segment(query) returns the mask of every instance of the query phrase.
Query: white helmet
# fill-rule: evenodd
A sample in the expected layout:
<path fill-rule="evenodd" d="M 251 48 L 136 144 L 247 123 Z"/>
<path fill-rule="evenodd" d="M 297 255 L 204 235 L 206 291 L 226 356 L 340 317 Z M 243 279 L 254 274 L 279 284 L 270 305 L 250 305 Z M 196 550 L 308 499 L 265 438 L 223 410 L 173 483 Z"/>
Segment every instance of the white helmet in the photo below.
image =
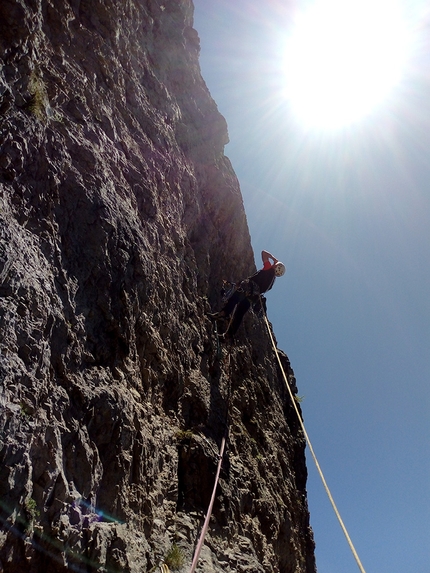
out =
<path fill-rule="evenodd" d="M 280 277 L 284 275 L 286 270 L 285 266 L 282 262 L 278 262 L 274 265 L 275 275 L 276 277 Z"/>

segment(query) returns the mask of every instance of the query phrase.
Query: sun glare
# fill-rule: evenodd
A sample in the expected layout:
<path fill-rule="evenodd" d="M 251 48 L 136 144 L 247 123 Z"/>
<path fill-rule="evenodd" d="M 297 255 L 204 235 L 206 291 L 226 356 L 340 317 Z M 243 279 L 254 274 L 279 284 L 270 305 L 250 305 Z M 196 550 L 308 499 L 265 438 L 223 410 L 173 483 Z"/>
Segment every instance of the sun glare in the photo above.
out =
<path fill-rule="evenodd" d="M 307 10 L 297 16 L 294 28 L 288 40 L 285 56 L 286 94 L 297 118 L 308 127 L 335 129 L 353 123 L 367 114 L 386 97 L 401 78 L 407 52 L 407 41 L 406 24 L 396 0 L 316 0 Z"/>

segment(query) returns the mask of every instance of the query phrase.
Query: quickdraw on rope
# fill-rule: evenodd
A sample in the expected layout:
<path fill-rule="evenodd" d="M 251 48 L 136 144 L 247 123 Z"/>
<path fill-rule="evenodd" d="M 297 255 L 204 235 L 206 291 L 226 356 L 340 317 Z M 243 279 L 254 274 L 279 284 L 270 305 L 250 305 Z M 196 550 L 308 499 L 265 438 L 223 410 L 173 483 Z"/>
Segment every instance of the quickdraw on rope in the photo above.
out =
<path fill-rule="evenodd" d="M 225 334 L 227 334 L 229 331 L 233 321 L 237 308 L 238 305 L 236 304 L 232 312 L 226 329 L 224 333 Z"/>
<path fill-rule="evenodd" d="M 202 530 L 196 547 L 190 571 L 190 573 L 194 573 L 196 569 L 201 550 L 204 543 L 205 536 L 207 532 L 213 507 L 221 469 L 228 430 L 229 409 L 230 391 L 230 351 L 228 354 L 227 370 L 228 374 L 228 397 L 226 419 L 226 426 L 225 433 L 222 439 L 220 449 L 217 469 L 214 486 L 209 506 L 206 515 Z"/>
<path fill-rule="evenodd" d="M 266 314 L 264 314 L 264 317 L 268 332 L 286 385 L 293 405 L 310 451 L 316 466 L 324 487 L 334 511 L 342 529 L 352 553 L 356 561 L 361 573 L 366 573 L 342 519 L 333 498 L 324 476 L 303 422 L 302 418 L 300 414 L 286 375 L 280 359 Z"/>
<path fill-rule="evenodd" d="M 218 359 L 220 357 L 222 353 L 221 350 L 221 346 L 218 331 L 217 322 L 215 319 L 214 324 L 214 333 L 217 345 L 217 355 Z"/>

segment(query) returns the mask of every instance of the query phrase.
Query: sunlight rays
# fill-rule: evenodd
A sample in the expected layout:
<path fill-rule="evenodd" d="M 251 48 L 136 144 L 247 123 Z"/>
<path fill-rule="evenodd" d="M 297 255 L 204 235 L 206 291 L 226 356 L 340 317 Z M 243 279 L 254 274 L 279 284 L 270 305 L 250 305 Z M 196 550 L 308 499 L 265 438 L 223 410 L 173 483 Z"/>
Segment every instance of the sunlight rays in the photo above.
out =
<path fill-rule="evenodd" d="M 286 95 L 297 118 L 306 125 L 326 129 L 338 128 L 349 124 L 363 117 L 382 101 L 401 80 L 408 51 L 408 36 L 406 22 L 398 3 L 394 0 L 317 0 L 308 9 L 297 16 L 294 28 L 287 42 L 285 56 Z"/>

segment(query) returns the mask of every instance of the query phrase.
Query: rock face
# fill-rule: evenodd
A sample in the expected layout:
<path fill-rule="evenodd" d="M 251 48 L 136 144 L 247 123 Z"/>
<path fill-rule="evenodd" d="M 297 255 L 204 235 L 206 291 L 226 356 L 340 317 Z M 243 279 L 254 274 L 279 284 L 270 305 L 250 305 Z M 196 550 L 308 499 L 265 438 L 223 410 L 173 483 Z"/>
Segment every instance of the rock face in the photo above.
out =
<path fill-rule="evenodd" d="M 138 573 L 157 571 L 164 560 L 172 570 L 188 570 L 213 488 L 219 448 L 228 421 L 229 433 L 213 514 L 197 570 L 208 572 L 314 573 L 315 567 L 306 498 L 305 444 L 263 322 L 249 313 L 233 346 L 219 353 L 211 324 L 204 314 L 219 305 L 221 279 L 238 280 L 256 269 L 238 182 L 224 151 L 228 130 L 199 73 L 199 38 L 192 26 L 193 8 L 190 0 L 1 0 L 0 5 L 0 454 L 0 572 L 5 573 L 125 572 Z M 293 390 L 296 384 L 286 356 L 281 356 Z"/>

